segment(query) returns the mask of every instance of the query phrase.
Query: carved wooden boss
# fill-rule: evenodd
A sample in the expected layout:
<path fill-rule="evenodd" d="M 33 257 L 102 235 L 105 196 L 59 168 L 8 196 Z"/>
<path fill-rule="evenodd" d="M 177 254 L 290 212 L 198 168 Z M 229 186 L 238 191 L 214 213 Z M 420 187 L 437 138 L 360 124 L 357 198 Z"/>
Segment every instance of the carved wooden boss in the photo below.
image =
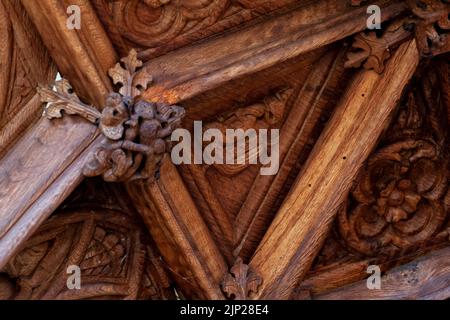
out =
<path fill-rule="evenodd" d="M 101 113 L 95 108 L 82 103 L 66 80 L 62 80 L 56 83 L 56 92 L 43 88 L 37 88 L 41 97 L 41 101 L 47 103 L 44 114 L 49 119 L 60 118 L 65 113 L 72 115 L 78 115 L 93 123 L 98 124 L 104 139 L 101 147 L 95 152 L 92 160 L 84 167 L 83 172 L 86 177 L 102 176 L 104 180 L 109 182 L 124 181 L 131 181 L 137 179 L 153 179 L 157 173 L 162 157 L 170 151 L 170 134 L 180 125 L 185 112 L 182 107 L 146 101 L 140 97 L 152 81 L 152 77 L 143 70 L 139 70 L 142 66 L 142 61 L 138 60 L 136 51 L 132 50 L 127 58 L 120 59 L 124 66 L 119 63 L 113 68 L 109 70 L 109 74 L 114 84 L 120 87 L 119 92 L 109 94 L 106 100 L 106 104 Z"/>
<path fill-rule="evenodd" d="M 24 0 L 0 2 L 0 31 L 5 30 L 6 40 L 0 46 L 0 67 L 16 64 L 17 72 L 0 72 L 0 115 L 9 121 L 0 120 L 0 287 L 0 299 L 74 299 L 116 297 L 132 299 L 170 299 L 177 297 L 204 299 L 256 299 L 449 298 L 450 256 L 449 130 L 450 108 L 450 5 L 447 0 L 315 1 L 280 0 L 256 1 L 241 0 L 163 1 L 74 1 L 81 9 L 83 28 L 69 31 L 66 25 L 68 1 Z M 174 165 L 169 158 L 172 131 L 183 126 L 191 130 L 194 120 L 202 120 L 209 129 L 280 129 L 280 171 L 274 176 L 259 175 L 259 165 Z M 367 6 L 374 3 L 381 8 L 382 29 L 366 30 Z M 368 290 L 366 280 L 368 267 L 375 265 L 385 272 L 380 290 Z M 74 291 L 66 286 L 67 268 L 73 265 L 81 267 L 83 288 Z M 38 119 L 23 114 L 35 114 L 44 101 L 44 116 Z M 57 70 L 67 78 L 52 84 Z"/>

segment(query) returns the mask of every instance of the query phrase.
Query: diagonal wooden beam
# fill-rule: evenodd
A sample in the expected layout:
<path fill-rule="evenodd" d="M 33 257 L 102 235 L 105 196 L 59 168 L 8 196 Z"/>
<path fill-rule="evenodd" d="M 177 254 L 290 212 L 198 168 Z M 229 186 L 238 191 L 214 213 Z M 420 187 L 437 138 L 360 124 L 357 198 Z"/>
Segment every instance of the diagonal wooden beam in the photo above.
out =
<path fill-rule="evenodd" d="M 367 7 L 351 8 L 346 1 L 323 0 L 321 1 L 307 1 L 296 9 L 280 16 L 276 16 L 242 30 L 237 33 L 233 33 L 192 46 L 181 49 L 149 61 L 146 66 L 155 81 L 155 86 L 150 87 L 145 94 L 147 98 L 170 103 L 176 103 L 217 87 L 231 80 L 260 71 L 287 60 L 345 38 L 367 28 Z M 404 12 L 407 8 L 406 4 L 402 1 L 381 0 L 373 3 L 380 6 L 382 13 L 382 20 L 386 21 Z"/>
<path fill-rule="evenodd" d="M 367 286 L 367 280 L 362 280 L 350 285 L 326 293 L 313 298 L 320 300 L 397 300 L 401 299 L 408 300 L 444 300 L 450 298 L 450 247 L 435 251 L 417 259 L 407 264 L 400 266 L 388 271 L 381 279 L 381 289 L 369 290 Z"/>
<path fill-rule="evenodd" d="M 400 46 L 389 62 L 383 74 L 379 75 L 373 71 L 360 70 L 349 86 L 346 93 L 336 108 L 335 112 L 315 146 L 308 160 L 253 257 L 249 265 L 263 278 L 263 284 L 257 298 L 288 298 L 298 282 L 302 280 L 320 249 L 341 203 L 347 195 L 358 170 L 376 144 L 383 131 L 387 126 L 406 86 L 414 73 L 420 59 L 414 39 Z"/>
<path fill-rule="evenodd" d="M 222 255 L 218 249 L 205 223 L 191 197 L 170 157 L 165 157 L 160 172 L 160 179 L 155 182 L 149 183 L 139 181 L 127 184 L 127 189 L 138 211 L 143 218 L 152 236 L 165 260 L 170 266 L 169 270 L 180 285 L 183 290 L 189 290 L 189 298 L 193 297 L 205 299 L 225 299 L 219 287 L 222 279 L 228 268 Z"/>
<path fill-rule="evenodd" d="M 0 161 L 0 268 L 4 265 L 20 246 L 57 207 L 82 179 L 81 169 L 83 165 L 80 161 L 86 157 L 85 150 L 97 137 L 97 128 L 76 117 L 67 117 L 53 121 L 42 118 L 24 134 L 20 141 L 13 146 Z M 62 74 L 69 78 L 77 92 L 85 101 L 99 106 L 103 105 L 103 98 L 112 88 L 107 76 L 107 69 L 116 63 L 115 53 L 103 29 L 93 29 L 69 30 L 66 25 L 67 17 L 66 11 L 67 6 L 63 1 L 47 0 L 40 1 L 23 0 L 22 3 L 41 36 L 43 41 Z M 93 25 L 100 24 L 93 15 L 89 14 L 89 2 L 85 0 L 70 1 L 80 6 L 85 25 Z"/>
<path fill-rule="evenodd" d="M 96 127 L 77 117 L 65 117 L 51 121 L 43 118 L 33 127 L 26 134 L 0 162 L 0 185 L 3 189 L 0 193 L 0 270 L 20 247 L 20 246 L 75 188 L 83 178 L 81 171 L 90 156 L 101 143 Z M 99 25 L 88 1 L 80 0 L 70 2 L 80 6 L 85 27 L 78 30 L 68 30 L 66 26 L 67 16 L 65 12 L 69 2 L 51 0 L 36 1 L 32 0 L 23 0 L 23 4 L 37 28 L 63 76 L 69 80 L 77 93 L 84 101 L 102 107 L 104 96 L 113 89 L 107 77 L 107 70 L 117 62 L 115 53 L 103 30 Z M 170 262 L 174 251 L 186 261 L 184 267 L 187 274 L 185 278 L 192 282 L 193 296 L 215 299 L 223 298 L 220 288 L 220 281 L 227 267 L 209 232 L 185 189 L 183 197 L 179 197 L 183 183 L 174 166 L 170 163 L 162 169 L 160 182 L 146 187 L 141 196 L 145 199 L 151 199 L 148 204 L 157 208 L 163 219 L 157 222 L 164 230 L 166 221 L 175 242 L 173 253 L 163 249 L 167 247 L 160 243 L 160 247 L 165 259 Z M 145 221 L 149 221 L 147 209 L 139 208 Z M 155 225 L 150 228 L 151 232 L 159 226 Z M 168 238 L 162 237 L 163 243 Z"/>
<path fill-rule="evenodd" d="M 365 28 L 366 14 L 364 9 L 343 10 L 330 20 L 331 15 L 323 17 L 321 21 L 306 20 L 314 10 L 334 2 L 326 0 L 287 17 L 290 22 L 280 25 L 273 19 L 261 26 L 263 31 L 256 32 L 254 27 L 230 45 L 230 37 L 211 39 L 200 46 L 180 50 L 148 64 L 148 71 L 155 75 L 155 86 L 145 94 L 148 99 L 175 103 L 218 86 L 229 80 L 257 71 L 345 37 Z M 81 170 L 88 154 L 95 148 L 99 141 L 95 127 L 78 118 L 69 118 L 50 122 L 42 118 L 36 126 L 30 129 L 23 138 L 0 162 L 0 184 L 3 188 L 0 197 L 0 268 L 4 265 L 27 237 L 31 235 L 41 222 L 47 218 L 82 179 Z M 117 61 L 117 57 L 108 38 L 92 10 L 88 0 L 40 0 L 22 0 L 23 5 L 33 21 L 63 76 L 69 79 L 78 95 L 85 101 L 102 107 L 104 96 L 112 89 L 107 76 L 107 70 Z M 82 11 L 82 30 L 68 30 L 66 24 L 67 18 L 66 9 L 69 4 L 79 5 Z M 404 10 L 403 2 L 398 4 L 394 1 L 384 0 L 379 2 L 385 10 L 384 20 L 399 14 Z M 217 270 L 223 271 L 223 265 L 220 259 L 213 256 L 206 263 L 211 270 L 214 286 L 211 290 L 217 290 L 218 271 L 211 268 L 215 262 L 220 266 Z M 246 47 L 250 38 L 256 41 L 250 50 L 232 53 L 227 51 L 217 56 L 217 45 L 240 50 Z M 182 205 L 176 194 L 164 197 L 165 203 L 176 207 Z M 291 26 L 296 28 L 283 30 L 283 36 L 268 31 Z M 306 36 L 325 27 L 326 30 L 312 36 Z M 302 30 L 304 22 L 311 23 L 312 27 Z M 342 22 L 343 28 L 335 28 L 335 24 Z M 198 247 L 197 239 L 193 236 L 194 244 Z M 159 211 L 165 214 L 172 213 L 168 211 Z M 162 173 L 162 177 L 169 176 Z"/>

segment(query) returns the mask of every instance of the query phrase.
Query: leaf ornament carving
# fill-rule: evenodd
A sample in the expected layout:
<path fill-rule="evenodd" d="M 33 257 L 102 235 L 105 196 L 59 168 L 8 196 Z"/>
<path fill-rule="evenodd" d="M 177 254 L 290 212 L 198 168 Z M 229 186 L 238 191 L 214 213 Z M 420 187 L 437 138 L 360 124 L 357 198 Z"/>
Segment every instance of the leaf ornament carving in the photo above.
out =
<path fill-rule="evenodd" d="M 363 65 L 365 69 L 369 70 L 373 69 L 376 73 L 382 73 L 384 70 L 386 60 L 390 58 L 390 52 L 393 47 L 397 46 L 412 36 L 412 32 L 408 30 L 406 21 L 401 20 L 393 23 L 386 29 L 382 36 L 378 36 L 375 31 L 365 32 L 360 33 L 355 36 L 352 47 L 347 54 L 347 60 L 345 63 L 345 68 L 356 68 Z"/>
<path fill-rule="evenodd" d="M 416 20 L 416 30 L 415 35 L 420 53 L 425 57 L 429 57 L 450 51 L 450 21 L 449 17 L 450 13 L 450 3 L 446 0 L 423 0 L 419 1 L 413 0 L 408 0 L 407 2 Z"/>
<path fill-rule="evenodd" d="M 142 68 L 143 64 L 138 58 L 136 50 L 131 50 L 128 56 L 121 59 L 121 63 L 117 63 L 109 72 L 114 84 L 118 87 L 118 92 L 111 92 L 106 99 L 106 104 L 101 113 L 95 108 L 84 104 L 73 91 L 67 80 L 58 81 L 55 85 L 56 91 L 41 87 L 37 89 L 41 97 L 41 101 L 47 103 L 43 115 L 50 119 L 61 118 L 65 112 L 70 115 L 78 115 L 93 123 L 98 125 L 104 139 L 101 147 L 96 151 L 91 160 L 84 168 L 83 173 L 87 177 L 102 176 L 107 181 L 111 182 L 153 178 L 158 170 L 160 162 L 165 154 L 169 152 L 171 148 L 170 136 L 173 131 L 180 126 L 185 113 L 182 107 L 147 101 L 142 99 L 141 95 L 148 87 L 152 81 L 152 77 Z"/>
<path fill-rule="evenodd" d="M 106 105 L 101 114 L 99 126 L 101 131 L 105 137 L 103 144 L 95 153 L 92 159 L 85 167 L 83 171 L 84 175 L 91 177 L 101 175 L 105 181 L 113 182 L 118 181 L 128 181 L 138 179 L 153 179 L 158 169 L 163 156 L 170 151 L 171 145 L 170 136 L 173 131 L 181 125 L 181 121 L 185 113 L 182 107 L 146 101 L 139 98 L 143 92 L 150 84 L 152 80 L 150 75 L 142 68 L 143 64 L 137 57 L 136 51 L 132 50 L 128 56 L 121 59 L 122 64 L 118 63 L 115 67 L 109 70 L 109 74 L 115 85 L 120 86 L 119 93 L 111 93 L 106 100 Z"/>
<path fill-rule="evenodd" d="M 226 275 L 221 285 L 222 289 L 226 295 L 229 299 L 240 300 L 246 300 L 252 297 L 250 295 L 257 293 L 262 282 L 262 278 L 251 270 L 251 269 L 248 265 L 244 264 L 242 259 L 238 258 L 235 263 L 231 269 L 229 274 Z"/>
<path fill-rule="evenodd" d="M 66 79 L 63 79 L 55 82 L 55 90 L 38 86 L 37 91 L 40 96 L 42 102 L 47 103 L 44 109 L 43 115 L 49 119 L 61 118 L 64 112 L 70 115 L 79 115 L 91 122 L 95 124 L 100 117 L 100 112 L 96 110 L 96 109 L 81 102 L 77 95 L 74 92 L 72 87 Z"/>
<path fill-rule="evenodd" d="M 142 61 L 137 58 L 137 53 L 134 49 L 130 51 L 128 56 L 121 59 L 121 62 L 124 64 L 125 68 L 118 62 L 108 73 L 112 80 L 115 85 L 119 85 L 121 87 L 119 91 L 120 94 L 125 97 L 135 97 L 143 93 L 144 89 L 145 91 L 152 82 L 152 76 L 147 73 L 145 69 L 140 69 L 143 65 Z"/>
<path fill-rule="evenodd" d="M 411 92 L 407 107 L 400 112 L 396 124 L 388 134 L 392 141 L 375 152 L 369 159 L 353 189 L 350 197 L 338 214 L 337 228 L 346 246 L 351 250 L 367 256 L 374 256 L 386 251 L 395 251 L 425 242 L 440 232 L 447 217 L 445 198 L 448 191 L 448 159 L 445 140 L 436 125 L 439 121 L 432 111 L 426 116 L 419 111 L 415 95 Z"/>

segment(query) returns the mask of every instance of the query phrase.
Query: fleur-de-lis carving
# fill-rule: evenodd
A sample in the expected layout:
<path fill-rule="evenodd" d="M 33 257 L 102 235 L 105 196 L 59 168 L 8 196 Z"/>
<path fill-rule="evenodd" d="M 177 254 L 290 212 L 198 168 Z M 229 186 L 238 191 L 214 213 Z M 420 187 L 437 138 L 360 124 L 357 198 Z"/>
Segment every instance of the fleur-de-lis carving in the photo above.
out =
<path fill-rule="evenodd" d="M 99 129 L 105 138 L 102 144 L 93 155 L 91 161 L 84 166 L 83 174 L 90 177 L 101 175 L 105 181 L 128 181 L 138 179 L 150 179 L 154 178 L 164 155 L 170 151 L 171 147 L 170 137 L 173 130 L 180 126 L 185 112 L 182 107 L 147 101 L 141 97 L 152 81 L 152 77 L 148 74 L 135 50 L 131 50 L 130 54 L 124 58 L 112 68 L 108 72 L 114 84 L 119 87 L 119 92 L 111 92 L 106 99 L 106 103 L 101 113 L 95 108 L 81 102 L 68 82 L 64 80 L 56 83 L 56 91 L 45 88 L 38 88 L 42 101 L 47 103 L 44 113 L 49 119 L 62 118 L 63 112 L 73 115 L 79 115 L 91 122 L 99 125 Z"/>
<path fill-rule="evenodd" d="M 148 74 L 145 68 L 140 69 L 143 65 L 142 61 L 138 59 L 136 50 L 132 49 L 127 57 L 122 58 L 121 61 L 124 66 L 119 63 L 109 70 L 108 74 L 112 79 L 114 84 L 120 86 L 119 93 L 125 97 L 135 97 L 142 94 L 152 82 L 152 76 Z"/>
<path fill-rule="evenodd" d="M 224 279 L 221 286 L 226 295 L 229 299 L 240 300 L 246 300 L 254 294 L 258 293 L 259 288 L 262 283 L 262 278 L 254 272 L 248 265 L 244 264 L 242 259 L 238 258 L 233 266 L 230 270 L 230 274 L 227 274 Z"/>

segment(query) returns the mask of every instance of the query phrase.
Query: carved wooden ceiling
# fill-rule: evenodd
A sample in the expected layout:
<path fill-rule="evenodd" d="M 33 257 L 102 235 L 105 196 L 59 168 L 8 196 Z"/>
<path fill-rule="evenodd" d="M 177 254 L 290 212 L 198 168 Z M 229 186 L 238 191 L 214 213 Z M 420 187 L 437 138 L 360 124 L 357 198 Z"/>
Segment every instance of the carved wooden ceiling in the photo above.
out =
<path fill-rule="evenodd" d="M 450 29 L 448 0 L 399 1 L 301 0 L 133 0 L 129 1 L 85 0 L 0 0 L 0 14 L 0 84 L 0 299 L 426 299 L 448 299 L 450 241 L 449 142 L 450 100 Z M 260 175 L 260 165 L 173 164 L 168 155 L 169 136 L 178 126 L 194 132 L 194 121 L 201 121 L 205 129 L 280 129 L 279 168 L 277 175 Z M 374 3 L 382 9 L 382 30 L 367 31 L 367 6 Z M 370 290 L 366 287 L 367 267 L 377 265 L 383 273 L 381 290 Z M 66 288 L 68 266 L 80 266 L 83 287 L 76 291 Z M 77 5 L 81 11 L 81 29 L 69 30 L 66 26 L 68 5 Z M 57 70 L 67 81 L 52 88 Z M 137 130 L 114 131 L 125 123 Z M 117 120 L 116 110 L 128 114 Z M 155 125 L 158 139 L 150 136 Z M 149 109 L 159 116 L 147 115 Z"/>

